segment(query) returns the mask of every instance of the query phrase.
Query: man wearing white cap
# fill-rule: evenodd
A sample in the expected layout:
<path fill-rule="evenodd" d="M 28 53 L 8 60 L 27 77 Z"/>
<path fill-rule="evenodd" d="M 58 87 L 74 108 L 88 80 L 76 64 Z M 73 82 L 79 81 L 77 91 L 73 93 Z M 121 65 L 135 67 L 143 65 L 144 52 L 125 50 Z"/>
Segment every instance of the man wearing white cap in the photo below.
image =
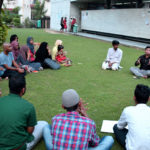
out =
<path fill-rule="evenodd" d="M 101 139 L 99 137 L 96 133 L 96 126 L 93 120 L 89 119 L 86 112 L 85 106 L 76 91 L 72 89 L 69 89 L 64 92 L 62 96 L 62 107 L 68 112 L 54 116 L 52 120 L 52 125 L 46 125 L 43 131 L 43 135 L 45 143 L 47 150 L 52 150 L 50 149 L 57 150 L 88 150 L 88 149 L 92 150 L 96 150 L 100 149 L 103 150 L 107 150 L 111 149 L 112 146 L 114 141 L 112 137 L 110 136 L 106 136 Z"/>

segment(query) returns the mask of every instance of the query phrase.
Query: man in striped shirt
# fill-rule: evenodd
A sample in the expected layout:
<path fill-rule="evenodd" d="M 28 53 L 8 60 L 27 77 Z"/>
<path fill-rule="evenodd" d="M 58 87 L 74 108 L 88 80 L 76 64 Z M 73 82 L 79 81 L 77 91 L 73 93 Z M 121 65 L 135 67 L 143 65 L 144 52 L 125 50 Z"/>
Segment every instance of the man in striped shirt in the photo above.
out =
<path fill-rule="evenodd" d="M 114 141 L 112 137 L 111 136 L 107 136 L 101 139 L 99 137 L 96 133 L 96 126 L 93 120 L 89 119 L 86 112 L 85 106 L 76 91 L 72 89 L 69 89 L 64 92 L 62 96 L 62 106 L 66 111 L 67 109 L 67 113 L 60 114 L 53 117 L 52 121 L 52 125 L 47 125 L 44 129 L 43 134 L 46 146 L 48 150 L 52 149 L 55 150 L 84 150 L 96 148 L 96 149 L 107 150 L 111 149 L 112 146 Z"/>

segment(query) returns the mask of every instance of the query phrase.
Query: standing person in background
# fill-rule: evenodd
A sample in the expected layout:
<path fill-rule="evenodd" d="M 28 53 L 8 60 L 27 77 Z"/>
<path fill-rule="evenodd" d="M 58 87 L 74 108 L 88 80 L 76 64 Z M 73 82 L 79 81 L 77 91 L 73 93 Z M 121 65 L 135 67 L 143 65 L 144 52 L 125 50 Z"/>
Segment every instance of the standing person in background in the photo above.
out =
<path fill-rule="evenodd" d="M 61 27 L 60 31 L 63 32 L 64 30 L 64 18 L 62 16 L 61 19 L 60 23 Z"/>
<path fill-rule="evenodd" d="M 112 44 L 113 48 L 109 48 L 107 55 L 107 57 L 105 61 L 104 61 L 102 65 L 102 69 L 106 70 L 107 69 L 111 69 L 115 71 L 119 69 L 122 58 L 123 53 L 121 49 L 118 48 L 120 43 L 118 43 L 120 42 L 115 40 L 111 42 L 113 43 Z"/>
<path fill-rule="evenodd" d="M 51 59 L 50 51 L 48 45 L 48 43 L 46 42 L 42 42 L 39 48 L 36 53 L 36 57 L 35 61 L 40 63 L 41 64 L 43 68 L 50 68 L 56 70 L 60 68 L 60 65 L 58 63 Z"/>
<path fill-rule="evenodd" d="M 139 57 L 137 61 L 135 62 L 135 66 L 141 65 L 140 66 L 140 68 L 135 67 L 131 67 L 130 70 L 136 77 L 148 78 L 150 75 L 150 46 L 147 46 L 145 49 L 145 54 Z"/>
<path fill-rule="evenodd" d="M 85 104 L 83 102 L 76 91 L 72 89 L 71 89 L 64 91 L 62 95 L 62 108 L 66 110 L 66 113 L 59 114 L 52 118 L 52 125 L 46 125 L 43 130 L 43 135 L 45 143 L 47 150 L 99 150 L 110 150 L 114 142 L 113 138 L 110 136 L 106 136 L 101 139 L 99 137 L 96 132 L 96 125 L 94 121 L 89 118 L 86 112 Z"/>
<path fill-rule="evenodd" d="M 56 58 L 58 50 L 58 46 L 61 45 L 62 45 L 63 41 L 62 43 L 62 40 L 56 40 L 55 45 L 52 50 L 52 60 L 56 60 Z"/>
<path fill-rule="evenodd" d="M 73 28 L 76 23 L 76 19 L 74 18 L 73 17 L 71 24 L 71 32 L 73 32 Z"/>
<path fill-rule="evenodd" d="M 67 31 L 67 17 L 65 17 L 63 22 L 64 26 L 64 29 L 66 33 Z"/>
<path fill-rule="evenodd" d="M 34 41 L 32 37 L 28 37 L 27 40 L 27 45 L 29 48 L 30 58 L 30 62 L 34 62 L 35 60 L 35 55 L 36 51 L 35 50 L 34 45 L 38 45 L 39 47 L 40 43 L 34 43 Z"/>

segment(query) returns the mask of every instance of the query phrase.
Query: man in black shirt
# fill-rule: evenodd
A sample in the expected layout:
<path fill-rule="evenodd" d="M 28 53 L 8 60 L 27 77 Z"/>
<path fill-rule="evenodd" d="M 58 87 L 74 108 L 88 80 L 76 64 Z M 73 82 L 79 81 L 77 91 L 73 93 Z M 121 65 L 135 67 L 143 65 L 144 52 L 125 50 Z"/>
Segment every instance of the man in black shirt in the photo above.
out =
<path fill-rule="evenodd" d="M 131 67 L 130 70 L 135 76 L 139 77 L 148 78 L 150 75 L 150 46 L 147 46 L 145 49 L 145 54 L 139 57 L 137 61 L 135 62 L 135 66 L 141 65 L 140 66 L 140 68 L 135 67 Z"/>

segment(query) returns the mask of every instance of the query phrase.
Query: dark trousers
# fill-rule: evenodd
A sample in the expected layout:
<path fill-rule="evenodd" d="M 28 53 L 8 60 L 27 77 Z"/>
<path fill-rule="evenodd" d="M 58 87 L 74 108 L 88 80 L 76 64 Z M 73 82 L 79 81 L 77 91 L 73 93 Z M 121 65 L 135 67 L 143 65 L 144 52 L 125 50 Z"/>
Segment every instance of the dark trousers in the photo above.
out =
<path fill-rule="evenodd" d="M 11 78 L 9 77 L 14 76 L 18 74 L 19 74 L 23 76 L 27 75 L 26 74 L 26 72 L 22 73 L 18 73 L 17 71 L 11 70 L 6 70 L 2 76 L 2 78 L 8 77 Z"/>
<path fill-rule="evenodd" d="M 118 142 L 125 148 L 123 149 L 127 149 L 124 147 L 126 147 L 126 143 L 125 143 L 127 132 L 128 134 L 128 130 L 126 129 L 121 129 L 123 130 L 118 129 L 117 124 L 116 125 L 115 124 L 113 128 L 114 132 L 114 133 Z"/>

